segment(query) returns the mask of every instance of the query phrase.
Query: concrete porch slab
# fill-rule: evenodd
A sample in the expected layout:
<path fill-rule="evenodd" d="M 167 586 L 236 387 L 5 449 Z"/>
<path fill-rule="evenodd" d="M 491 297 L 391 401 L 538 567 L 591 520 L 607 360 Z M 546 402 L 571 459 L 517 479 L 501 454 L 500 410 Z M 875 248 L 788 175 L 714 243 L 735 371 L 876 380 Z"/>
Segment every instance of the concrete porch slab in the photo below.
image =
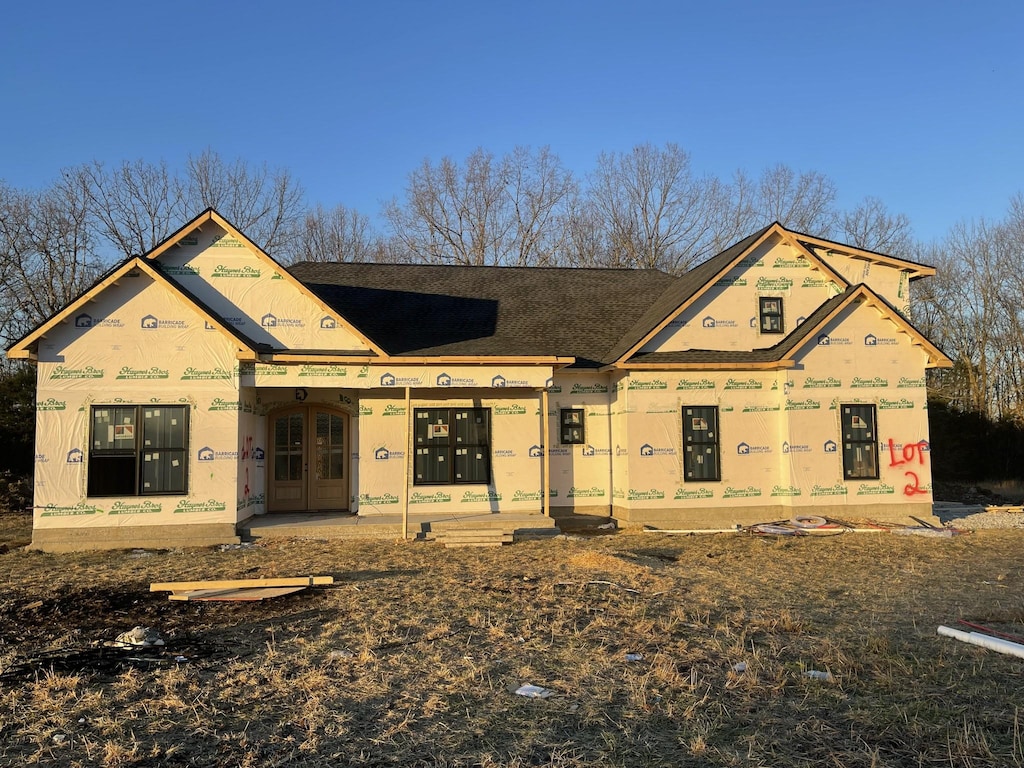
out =
<path fill-rule="evenodd" d="M 363 516 L 350 514 L 302 512 L 298 513 L 271 513 L 246 520 L 238 524 L 238 532 L 244 539 L 285 538 L 350 539 L 366 538 L 397 539 L 403 538 L 403 523 L 401 514 L 378 514 Z M 482 513 L 474 515 L 409 514 L 408 538 L 431 540 L 440 532 L 463 530 L 500 530 L 520 538 L 533 535 L 553 535 L 559 532 L 555 519 L 539 514 L 517 513 Z"/>

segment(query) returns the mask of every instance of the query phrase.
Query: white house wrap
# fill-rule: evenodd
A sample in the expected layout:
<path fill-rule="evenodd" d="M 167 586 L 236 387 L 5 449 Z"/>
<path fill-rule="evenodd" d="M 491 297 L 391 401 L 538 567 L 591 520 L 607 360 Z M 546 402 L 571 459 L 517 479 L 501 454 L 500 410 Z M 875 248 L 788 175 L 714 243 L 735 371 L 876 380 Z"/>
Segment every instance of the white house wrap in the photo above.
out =
<path fill-rule="evenodd" d="M 933 273 L 931 268 L 789 231 L 774 223 L 680 277 L 649 270 L 593 270 L 305 263 L 285 269 L 212 210 L 203 213 L 148 254 L 122 262 L 89 290 L 10 348 L 9 357 L 33 360 L 38 374 L 34 546 L 45 549 L 206 544 L 231 540 L 239 523 L 255 515 L 322 510 L 369 516 L 410 510 L 451 514 L 507 511 L 610 514 L 625 524 L 715 528 L 809 513 L 896 520 L 930 514 L 931 492 L 925 370 L 951 362 L 909 322 L 911 281 Z"/>

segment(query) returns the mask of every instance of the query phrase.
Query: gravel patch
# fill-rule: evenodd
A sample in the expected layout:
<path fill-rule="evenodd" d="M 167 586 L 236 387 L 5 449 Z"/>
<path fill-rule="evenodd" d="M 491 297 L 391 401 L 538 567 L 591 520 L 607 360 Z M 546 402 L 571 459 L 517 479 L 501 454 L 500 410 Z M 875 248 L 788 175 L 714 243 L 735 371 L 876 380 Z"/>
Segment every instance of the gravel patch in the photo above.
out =
<path fill-rule="evenodd" d="M 993 529 L 1024 529 L 1024 512 L 1019 511 L 1022 507 L 995 507 L 992 511 L 988 511 L 984 506 L 946 502 L 936 502 L 933 507 L 933 513 L 946 527 L 970 530 Z"/>

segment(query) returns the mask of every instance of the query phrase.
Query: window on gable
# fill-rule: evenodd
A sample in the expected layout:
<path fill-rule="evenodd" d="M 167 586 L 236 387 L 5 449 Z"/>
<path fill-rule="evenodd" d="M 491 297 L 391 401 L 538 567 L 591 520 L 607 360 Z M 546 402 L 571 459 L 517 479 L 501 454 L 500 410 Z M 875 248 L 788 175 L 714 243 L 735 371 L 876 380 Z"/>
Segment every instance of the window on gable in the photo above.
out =
<path fill-rule="evenodd" d="M 183 495 L 187 493 L 187 471 L 189 444 L 189 406 L 144 406 L 118 405 L 114 406 L 92 406 L 87 491 L 89 496 Z"/>
<path fill-rule="evenodd" d="M 878 454 L 878 443 L 876 435 L 876 413 L 874 404 L 841 405 L 841 423 L 843 443 L 843 470 L 845 479 L 879 479 Z"/>
<path fill-rule="evenodd" d="M 759 297 L 759 305 L 760 331 L 763 333 L 776 333 L 780 334 L 784 332 L 783 321 L 783 299 L 780 297 Z"/>
<path fill-rule="evenodd" d="M 486 484 L 490 482 L 490 408 L 423 408 L 414 410 L 414 436 L 415 442 L 414 485 L 445 484 Z"/>
<path fill-rule="evenodd" d="M 584 419 L 584 409 L 560 409 L 560 422 L 561 444 L 582 444 L 585 442 Z"/>
<path fill-rule="evenodd" d="M 719 434 L 718 429 L 718 406 L 683 406 L 684 482 L 717 481 L 721 479 Z"/>

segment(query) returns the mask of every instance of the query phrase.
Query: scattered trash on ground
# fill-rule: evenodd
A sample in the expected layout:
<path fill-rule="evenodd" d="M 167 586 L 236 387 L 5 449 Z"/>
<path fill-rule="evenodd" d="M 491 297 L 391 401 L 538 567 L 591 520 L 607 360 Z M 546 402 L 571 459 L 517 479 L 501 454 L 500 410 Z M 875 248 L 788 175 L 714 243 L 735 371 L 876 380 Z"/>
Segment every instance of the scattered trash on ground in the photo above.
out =
<path fill-rule="evenodd" d="M 301 591 L 308 587 L 332 585 L 334 581 L 333 576 L 306 576 L 290 578 L 265 578 L 230 580 L 151 583 L 150 592 L 170 591 L 169 600 L 186 601 L 192 600 L 211 601 L 259 601 Z"/>
<path fill-rule="evenodd" d="M 822 535 L 834 535 L 852 531 L 886 531 L 900 535 L 916 535 L 939 538 L 947 538 L 968 533 L 971 531 L 954 527 L 941 527 L 933 525 L 919 518 L 910 516 L 918 525 L 909 526 L 896 523 L 880 523 L 869 521 L 855 523 L 813 515 L 798 515 L 787 521 L 783 520 L 756 524 L 738 528 L 751 534 L 789 536 Z"/>
<path fill-rule="evenodd" d="M 812 679 L 831 682 L 834 678 L 830 672 L 818 670 L 808 670 L 803 673 L 804 676 Z"/>
<path fill-rule="evenodd" d="M 255 547 L 255 542 L 239 542 L 241 543 L 227 544 L 223 544 L 218 547 L 220 552 L 246 550 Z"/>
<path fill-rule="evenodd" d="M 746 672 L 747 668 L 747 662 L 739 662 L 731 666 L 731 671 L 737 674 L 742 674 Z"/>
<path fill-rule="evenodd" d="M 628 662 L 635 662 L 642 661 L 644 657 L 642 653 L 634 652 L 630 652 L 625 654 L 625 660 Z"/>
<path fill-rule="evenodd" d="M 131 648 L 143 648 L 164 646 L 165 642 L 161 637 L 158 631 L 148 627 L 137 626 L 132 629 L 121 633 L 113 641 L 108 644 L 110 647 Z"/>
<path fill-rule="evenodd" d="M 807 535 L 835 535 L 854 528 L 851 524 L 812 515 L 797 515 L 790 520 L 756 524 L 740 530 L 745 530 L 753 534 L 798 536 Z"/>
<path fill-rule="evenodd" d="M 1002 653 L 1024 659 L 1024 645 L 997 637 L 977 632 L 966 632 L 949 627 L 940 625 L 937 630 L 939 635 L 945 636 Z"/>
<path fill-rule="evenodd" d="M 1016 634 L 1003 632 L 981 624 L 958 618 L 957 623 L 986 634 L 992 635 L 1016 642 L 1024 643 L 1024 636 Z"/>
<path fill-rule="evenodd" d="M 514 694 L 530 698 L 547 698 L 553 695 L 554 691 L 543 687 L 530 684 L 524 684 L 514 691 Z"/>
<path fill-rule="evenodd" d="M 115 675 L 127 668 L 151 669 L 162 666 L 175 666 L 193 661 L 200 656 L 208 658 L 219 653 L 205 644 L 186 641 L 177 641 L 173 649 L 158 644 L 144 645 L 134 645 L 116 641 L 97 641 L 88 647 L 66 648 L 37 652 L 29 656 L 11 659 L 7 666 L 0 668 L 0 683 L 18 682 L 31 679 L 44 672 L 69 673 L 87 673 L 103 675 Z"/>

